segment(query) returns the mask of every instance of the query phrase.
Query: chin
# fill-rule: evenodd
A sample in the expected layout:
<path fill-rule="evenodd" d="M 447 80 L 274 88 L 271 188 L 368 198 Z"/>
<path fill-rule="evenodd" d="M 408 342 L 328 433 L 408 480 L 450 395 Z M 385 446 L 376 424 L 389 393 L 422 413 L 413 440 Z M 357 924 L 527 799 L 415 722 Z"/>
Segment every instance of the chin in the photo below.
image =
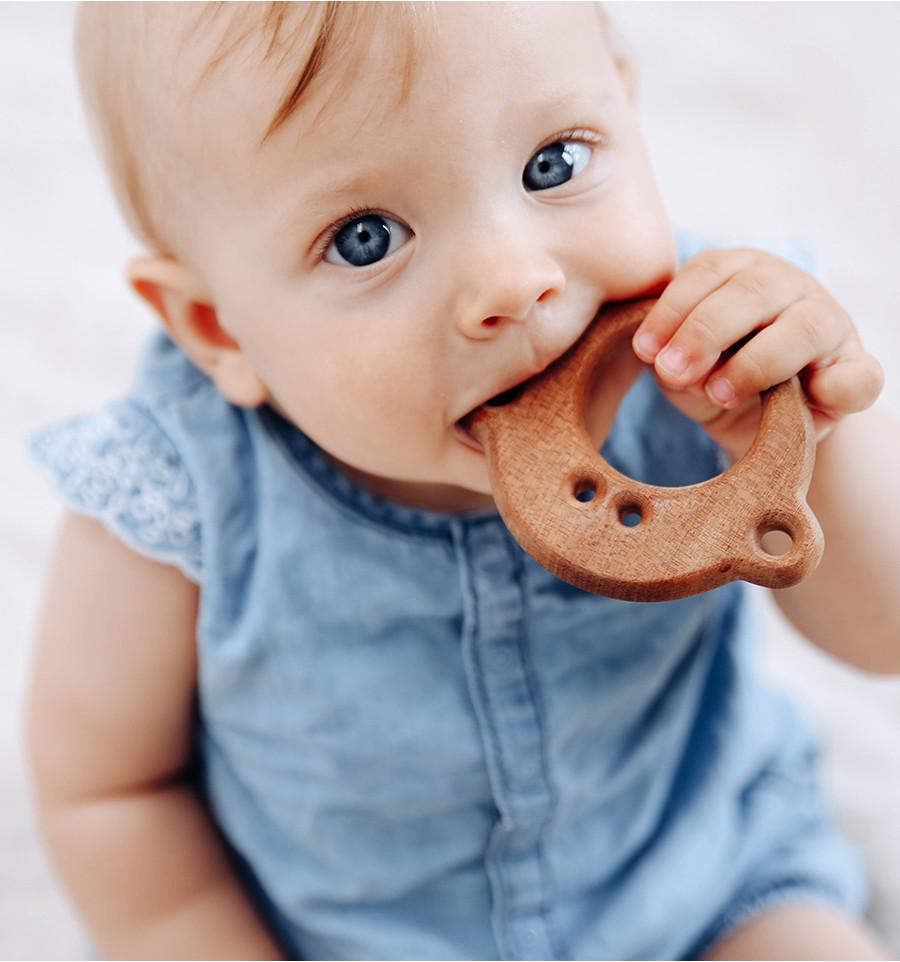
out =
<path fill-rule="evenodd" d="M 465 484 L 465 490 L 478 494 L 492 497 L 493 495 L 492 489 L 490 483 L 486 480 L 482 483 Z"/>
<path fill-rule="evenodd" d="M 492 497 L 492 490 L 486 464 L 482 456 L 481 463 L 460 473 L 460 477 L 450 482 L 464 490 L 479 495 Z"/>

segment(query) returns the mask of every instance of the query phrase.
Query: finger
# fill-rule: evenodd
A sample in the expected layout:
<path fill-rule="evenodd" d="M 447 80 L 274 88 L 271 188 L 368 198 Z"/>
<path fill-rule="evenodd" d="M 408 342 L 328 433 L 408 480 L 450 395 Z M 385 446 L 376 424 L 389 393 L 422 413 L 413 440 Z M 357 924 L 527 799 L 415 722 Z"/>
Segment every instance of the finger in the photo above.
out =
<path fill-rule="evenodd" d="M 745 345 L 711 373 L 705 386 L 708 397 L 728 409 L 735 407 L 748 397 L 789 378 L 815 362 L 836 356 L 846 330 L 832 311 L 809 297 L 791 305 L 771 324 L 750 338 Z"/>
<path fill-rule="evenodd" d="M 724 413 L 721 405 L 711 402 L 700 385 L 691 385 L 685 389 L 672 388 L 657 377 L 657 385 L 662 395 L 679 411 L 702 425 L 714 418 L 722 417 Z"/>
<path fill-rule="evenodd" d="M 811 404 L 825 412 L 843 415 L 866 410 L 876 401 L 884 386 L 884 372 L 876 357 L 859 350 L 824 366 L 812 368 L 803 379 L 806 392 Z"/>
<path fill-rule="evenodd" d="M 828 436 L 838 422 L 838 418 L 830 416 L 813 408 L 810 408 L 813 422 L 813 427 L 816 444 L 818 444 Z"/>
<path fill-rule="evenodd" d="M 706 375 L 722 353 L 753 332 L 767 326 L 803 297 L 806 287 L 801 274 L 791 271 L 784 271 L 782 266 L 772 262 L 763 262 L 737 272 L 728 282 L 708 295 L 691 311 L 655 360 L 659 375 L 673 383 L 690 383 Z"/>
<path fill-rule="evenodd" d="M 745 249 L 731 249 L 702 252 L 686 262 L 660 296 L 636 331 L 632 341 L 636 353 L 644 362 L 651 363 L 660 349 L 672 336 L 693 308 L 714 291 L 728 282 L 736 272 L 753 263 L 757 256 L 757 252 Z"/>

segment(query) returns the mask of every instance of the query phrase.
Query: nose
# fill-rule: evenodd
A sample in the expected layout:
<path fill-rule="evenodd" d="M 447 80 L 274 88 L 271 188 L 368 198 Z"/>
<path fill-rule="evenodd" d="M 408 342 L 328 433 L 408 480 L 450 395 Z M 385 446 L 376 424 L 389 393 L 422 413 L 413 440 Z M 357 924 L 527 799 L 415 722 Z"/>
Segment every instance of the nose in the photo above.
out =
<path fill-rule="evenodd" d="M 509 323 L 521 323 L 527 319 L 537 304 L 546 303 L 563 292 L 565 285 L 565 275 L 561 267 L 545 248 L 537 249 L 522 240 L 501 232 L 491 233 L 487 242 L 468 247 L 457 303 L 457 325 L 462 334 L 473 339 L 492 338 Z"/>

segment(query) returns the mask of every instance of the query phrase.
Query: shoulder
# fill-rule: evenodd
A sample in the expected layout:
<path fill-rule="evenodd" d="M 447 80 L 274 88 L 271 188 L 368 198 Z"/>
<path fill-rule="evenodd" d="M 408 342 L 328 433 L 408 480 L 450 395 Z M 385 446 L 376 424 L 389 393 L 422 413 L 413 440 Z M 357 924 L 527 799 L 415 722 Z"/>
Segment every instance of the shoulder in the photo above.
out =
<path fill-rule="evenodd" d="M 722 235 L 710 235 L 688 230 L 678 230 L 676 234 L 679 267 L 696 254 L 716 248 L 752 247 L 783 258 L 817 277 L 821 277 L 822 266 L 814 248 L 808 241 L 800 237 L 774 235 L 757 237 L 738 237 Z"/>

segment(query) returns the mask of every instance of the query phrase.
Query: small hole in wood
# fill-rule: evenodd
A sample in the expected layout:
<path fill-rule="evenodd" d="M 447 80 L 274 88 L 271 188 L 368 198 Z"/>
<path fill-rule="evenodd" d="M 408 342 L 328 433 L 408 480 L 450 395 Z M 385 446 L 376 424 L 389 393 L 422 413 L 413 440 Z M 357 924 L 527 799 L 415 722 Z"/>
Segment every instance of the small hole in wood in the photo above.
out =
<path fill-rule="evenodd" d="M 594 500 L 597 494 L 597 489 L 595 484 L 589 480 L 578 481 L 574 488 L 573 493 L 577 501 L 584 503 L 588 503 Z"/>
<path fill-rule="evenodd" d="M 788 531 L 777 528 L 760 531 L 759 542 L 762 549 L 766 554 L 772 557 L 782 557 L 790 552 L 794 544 L 792 536 Z"/>
<path fill-rule="evenodd" d="M 641 506 L 636 503 L 628 503 L 623 505 L 619 509 L 619 520 L 624 526 L 631 527 L 636 527 L 643 521 L 643 514 Z"/>

